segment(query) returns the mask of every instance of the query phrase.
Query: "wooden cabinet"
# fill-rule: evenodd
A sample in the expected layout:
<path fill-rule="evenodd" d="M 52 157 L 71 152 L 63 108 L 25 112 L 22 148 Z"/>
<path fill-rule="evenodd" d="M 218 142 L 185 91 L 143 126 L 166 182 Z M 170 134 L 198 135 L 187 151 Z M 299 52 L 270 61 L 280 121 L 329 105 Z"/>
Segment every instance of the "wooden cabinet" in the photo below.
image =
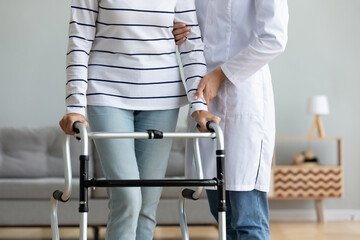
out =
<path fill-rule="evenodd" d="M 318 222 L 324 222 L 323 209 L 323 199 L 328 198 L 339 198 L 343 196 L 343 181 L 342 158 L 342 139 L 337 137 L 316 138 L 296 137 L 278 137 L 275 142 L 284 141 L 336 141 L 337 149 L 337 164 L 333 166 L 306 164 L 293 166 L 294 165 L 283 165 L 281 166 L 276 164 L 276 153 L 275 151 L 272 169 L 272 186 L 269 195 L 269 199 L 314 199 Z"/>

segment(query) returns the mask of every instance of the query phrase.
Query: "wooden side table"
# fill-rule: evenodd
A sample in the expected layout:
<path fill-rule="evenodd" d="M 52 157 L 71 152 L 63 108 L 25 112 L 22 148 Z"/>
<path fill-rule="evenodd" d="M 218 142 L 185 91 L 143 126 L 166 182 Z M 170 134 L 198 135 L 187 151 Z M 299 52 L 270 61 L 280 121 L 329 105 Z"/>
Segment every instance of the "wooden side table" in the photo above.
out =
<path fill-rule="evenodd" d="M 343 196 L 343 191 L 342 146 L 342 139 L 337 137 L 316 138 L 298 137 L 279 137 L 275 141 L 337 141 L 337 166 L 332 166 L 312 165 L 308 166 L 304 165 L 290 166 L 277 166 L 275 160 L 275 153 L 272 169 L 272 190 L 270 195 L 269 193 L 269 199 L 283 200 L 294 199 L 314 199 L 317 218 L 317 222 L 324 222 L 323 201 L 326 198 L 339 198 Z"/>

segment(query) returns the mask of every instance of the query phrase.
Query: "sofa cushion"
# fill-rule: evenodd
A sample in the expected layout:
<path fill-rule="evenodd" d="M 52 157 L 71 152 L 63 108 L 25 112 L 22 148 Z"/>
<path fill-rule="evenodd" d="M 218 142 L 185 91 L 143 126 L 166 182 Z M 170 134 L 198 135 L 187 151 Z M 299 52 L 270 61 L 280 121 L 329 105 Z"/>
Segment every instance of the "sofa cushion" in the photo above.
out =
<path fill-rule="evenodd" d="M 0 178 L 30 178 L 53 177 L 64 177 L 64 162 L 62 156 L 62 150 L 63 134 L 60 127 L 25 127 L 21 128 L 0 128 Z M 79 177 L 79 165 L 80 143 L 78 142 L 72 137 L 70 143 L 71 147 L 72 167 L 73 177 Z M 93 172 L 90 161 L 89 175 L 92 176 Z M 90 154 L 92 148 L 90 143 L 89 150 Z"/>
<path fill-rule="evenodd" d="M 10 179 L 1 179 L 0 184 L 0 199 L 33 199 L 45 199 L 49 200 L 55 190 L 59 190 L 63 191 L 64 182 L 64 178 L 52 178 L 30 179 L 16 179 L 12 178 Z M 71 199 L 79 199 L 79 179 L 73 179 L 72 186 Z"/>
<path fill-rule="evenodd" d="M 172 147 L 169 158 L 168 166 L 166 172 L 166 177 L 181 177 L 185 176 L 185 145 L 186 139 L 176 138 L 173 141 Z"/>

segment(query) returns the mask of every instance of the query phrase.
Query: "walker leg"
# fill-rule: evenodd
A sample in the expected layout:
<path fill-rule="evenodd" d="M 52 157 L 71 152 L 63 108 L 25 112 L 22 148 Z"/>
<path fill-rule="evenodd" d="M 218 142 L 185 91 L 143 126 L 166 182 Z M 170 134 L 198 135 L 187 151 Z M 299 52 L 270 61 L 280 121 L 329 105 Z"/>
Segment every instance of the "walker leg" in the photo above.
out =
<path fill-rule="evenodd" d="M 80 158 L 80 188 L 79 211 L 81 216 L 80 229 L 80 240 L 87 240 L 87 226 L 88 220 L 87 216 L 88 210 L 88 190 L 86 186 L 85 185 L 85 181 L 88 180 L 88 164 L 89 156 L 87 155 L 81 155 Z"/>
<path fill-rule="evenodd" d="M 226 213 L 224 212 L 220 212 L 218 213 L 219 229 L 219 240 L 226 240 Z"/>
<path fill-rule="evenodd" d="M 52 197 L 51 200 L 51 224 L 52 236 L 52 240 L 59 240 L 59 235 L 58 222 L 57 213 L 58 201 L 56 200 Z"/>
<path fill-rule="evenodd" d="M 226 200 L 225 177 L 225 151 L 222 145 L 221 140 L 218 145 L 218 149 L 216 152 L 217 158 L 216 156 L 217 162 L 217 178 L 219 182 L 218 183 L 217 189 L 218 203 L 218 211 L 219 233 L 219 240 L 226 240 Z"/>
<path fill-rule="evenodd" d="M 81 212 L 80 233 L 80 240 L 87 240 L 87 212 L 83 212 L 82 214 Z"/>
<path fill-rule="evenodd" d="M 189 240 L 189 237 L 187 223 L 186 216 L 184 208 L 185 208 L 185 198 L 181 195 L 180 199 L 178 203 L 178 208 L 180 220 L 180 224 L 182 236 L 182 240 Z"/>
<path fill-rule="evenodd" d="M 219 232 L 219 240 L 226 240 L 226 208 L 225 191 L 225 187 L 221 185 L 219 186 L 218 187 L 218 214 Z"/>
<path fill-rule="evenodd" d="M 199 187 L 198 186 L 196 191 L 189 189 L 184 189 L 181 194 L 180 197 L 178 205 L 178 210 L 180 219 L 180 223 L 182 235 L 182 240 L 189 240 L 189 236 L 186 217 L 185 208 L 185 200 L 188 199 L 196 200 L 199 199 L 203 189 L 203 185 Z M 195 138 L 193 141 L 193 149 L 194 153 L 195 167 L 198 180 L 199 179 L 204 179 L 202 168 L 200 152 L 199 147 L 199 138 Z"/>

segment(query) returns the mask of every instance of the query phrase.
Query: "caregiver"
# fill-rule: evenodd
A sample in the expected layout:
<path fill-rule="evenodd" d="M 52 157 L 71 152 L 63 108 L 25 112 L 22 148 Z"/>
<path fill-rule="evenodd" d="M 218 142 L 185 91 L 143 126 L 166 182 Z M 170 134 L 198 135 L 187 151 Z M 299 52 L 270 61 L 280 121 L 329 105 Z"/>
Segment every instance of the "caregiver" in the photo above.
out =
<path fill-rule="evenodd" d="M 202 80 L 195 95 L 199 96 L 203 93 L 210 112 L 222 118 L 220 125 L 225 134 L 226 158 L 225 172 L 227 207 L 227 239 L 231 240 L 254 239 L 269 240 L 269 223 L 267 193 L 269 186 L 275 134 L 275 115 L 272 83 L 268 63 L 284 51 L 287 41 L 288 9 L 287 0 L 196 0 L 196 6 L 200 28 L 202 32 L 208 73 Z M 216 160 L 213 154 L 216 148 L 214 141 L 201 139 L 200 144 L 205 178 L 210 178 L 216 175 Z M 188 41 L 187 35 L 196 30 L 196 27 L 185 27 L 184 23 L 175 23 L 173 32 L 178 45 Z M 217 192 L 209 189 L 207 193 L 212 214 L 217 218 Z"/>

